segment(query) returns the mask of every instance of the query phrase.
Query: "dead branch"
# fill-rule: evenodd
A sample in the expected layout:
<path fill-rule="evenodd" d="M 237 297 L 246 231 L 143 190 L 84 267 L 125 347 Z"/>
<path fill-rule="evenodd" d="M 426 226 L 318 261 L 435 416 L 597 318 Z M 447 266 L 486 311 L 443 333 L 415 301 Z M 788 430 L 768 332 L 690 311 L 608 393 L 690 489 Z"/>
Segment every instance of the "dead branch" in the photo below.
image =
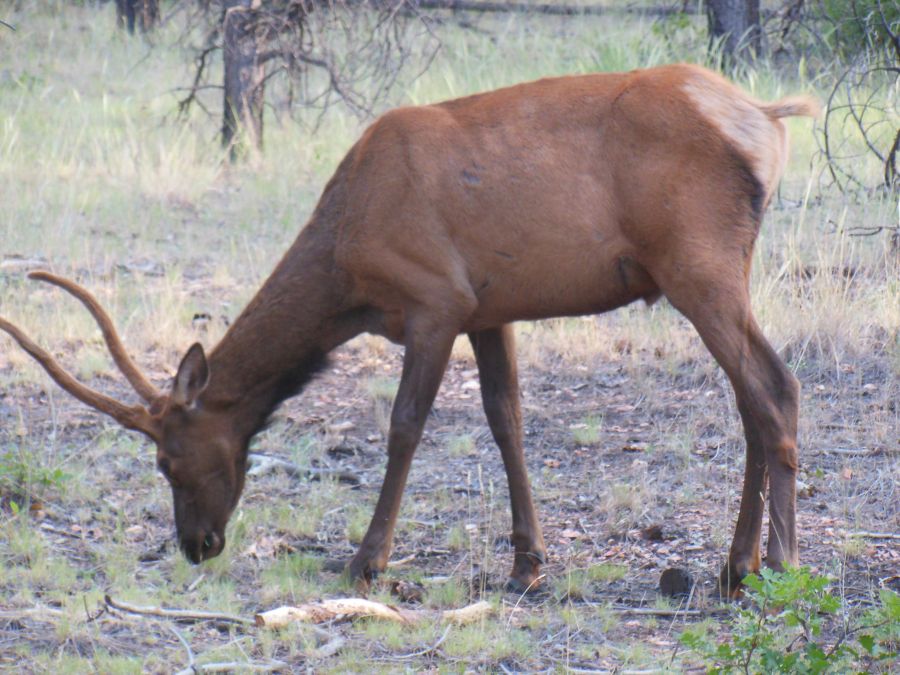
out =
<path fill-rule="evenodd" d="M 601 16 L 629 14 L 643 16 L 664 17 L 680 14 L 699 14 L 697 8 L 692 6 L 657 6 L 639 7 L 629 6 L 619 7 L 604 5 L 576 5 L 522 2 L 515 1 L 501 2 L 470 0 L 410 0 L 409 4 L 419 10 L 441 10 L 492 13 L 524 13 L 563 16 Z"/>
<path fill-rule="evenodd" d="M 839 448 L 825 448 L 825 453 L 850 456 L 867 456 L 878 453 L 876 449 L 870 448 Z"/>
<path fill-rule="evenodd" d="M 402 660 L 420 657 L 430 654 L 436 651 L 441 644 L 446 640 L 454 624 L 448 624 L 440 638 L 433 644 L 431 646 L 416 652 L 402 655 L 395 657 L 398 660 Z"/>
<path fill-rule="evenodd" d="M 361 479 L 357 474 L 343 470 L 312 467 L 305 468 L 283 459 L 258 453 L 248 454 L 249 466 L 247 473 L 255 476 L 267 474 L 280 469 L 292 477 L 306 478 L 312 480 L 335 479 L 339 482 L 354 485 L 361 485 Z"/>
<path fill-rule="evenodd" d="M 16 28 L 12 25 L 1 19 L 0 20 L 0 24 L 15 32 Z"/>
<path fill-rule="evenodd" d="M 183 116 L 194 103 L 205 109 L 210 100 L 204 93 L 210 86 L 212 60 L 233 56 L 237 39 L 244 48 L 245 64 L 255 74 L 241 96 L 252 96 L 250 109 L 257 128 L 251 142 L 261 147 L 262 113 L 266 98 L 280 101 L 275 107 L 293 114 L 312 108 L 321 113 L 338 101 L 361 118 L 370 116 L 413 62 L 429 64 L 440 44 L 421 11 L 407 0 L 285 0 L 269 3 L 249 3 L 224 11 L 230 4 L 220 1 L 205 3 L 222 11 L 194 12 L 186 18 L 187 29 L 181 41 L 191 40 L 198 27 L 204 36 L 202 46 L 195 50 L 195 64 L 189 85 L 180 89 L 186 93 L 178 103 L 178 113 Z M 232 9 L 240 9 L 240 30 L 225 34 L 225 18 Z M 244 100 L 226 87 L 224 112 L 227 117 L 229 100 Z M 410 74 L 413 80 L 422 72 Z"/>
<path fill-rule="evenodd" d="M 856 531 L 847 533 L 850 537 L 858 537 L 872 539 L 879 539 L 900 540 L 900 533 L 877 532 L 865 531 Z"/>
<path fill-rule="evenodd" d="M 841 45 L 843 31 L 864 30 L 865 40 L 854 53 L 847 54 L 848 60 L 842 64 L 827 99 L 826 111 L 817 138 L 832 185 L 843 191 L 854 188 L 866 191 L 876 187 L 894 191 L 900 189 L 896 163 L 900 145 L 900 129 L 891 128 L 893 91 L 900 68 L 895 65 L 900 53 L 900 39 L 894 27 L 887 19 L 879 2 L 876 10 L 863 17 L 855 3 L 851 3 L 853 15 L 844 19 L 835 19 L 826 13 L 818 20 L 831 22 L 832 40 Z M 862 168 L 873 160 L 879 162 L 881 173 L 878 186 L 866 185 Z M 848 135 L 843 132 L 851 124 L 856 131 Z"/>
<path fill-rule="evenodd" d="M 361 598 L 349 598 L 347 599 L 330 599 L 298 606 L 285 606 L 257 614 L 255 620 L 257 627 L 279 628 L 295 622 L 318 623 L 335 620 L 367 617 L 380 619 L 410 625 L 426 621 L 441 621 L 460 625 L 476 621 L 490 614 L 494 610 L 488 602 L 481 601 L 460 609 L 439 611 L 425 610 L 408 610 Z"/>
<path fill-rule="evenodd" d="M 705 610 L 649 608 L 623 608 L 610 610 L 618 616 L 647 616 L 670 617 L 697 617 L 712 616 L 720 614 L 724 614 L 729 611 L 724 609 L 718 610 Z"/>
<path fill-rule="evenodd" d="M 194 664 L 190 667 L 178 672 L 176 675 L 191 675 L 195 673 L 245 672 L 272 672 L 289 670 L 290 666 L 286 662 L 272 660 L 266 663 L 238 662 L 224 662 L 200 664 Z"/>
<path fill-rule="evenodd" d="M 900 172 L 898 172 L 897 162 L 898 150 L 900 150 L 900 129 L 898 129 L 891 147 L 884 162 L 884 184 L 890 188 L 900 188 Z"/>
<path fill-rule="evenodd" d="M 307 654 L 308 658 L 314 658 L 323 659 L 332 656 L 342 649 L 346 643 L 346 638 L 339 634 L 332 634 L 325 630 L 314 625 L 310 627 L 325 642 Z"/>
<path fill-rule="evenodd" d="M 132 614 L 172 619 L 183 621 L 214 621 L 244 625 L 253 625 L 252 620 L 237 616 L 222 613 L 179 609 L 169 609 L 152 606 L 140 606 L 113 599 L 110 595 L 105 595 L 105 604 L 110 608 Z"/>
<path fill-rule="evenodd" d="M 217 44 L 211 44 L 201 50 L 195 59 L 196 67 L 192 84 L 190 87 L 186 88 L 187 94 L 184 98 L 178 101 L 178 115 L 182 116 L 187 113 L 191 105 L 196 102 L 208 115 L 208 111 L 198 99 L 197 96 L 199 92 L 209 88 L 211 85 L 204 84 L 204 78 L 209 66 L 209 60 L 212 54 L 222 48 Z"/>
<path fill-rule="evenodd" d="M 43 606 L 35 606 L 37 607 L 6 610 L 0 610 L 0 621 L 5 620 L 14 620 L 26 618 L 35 619 L 41 621 L 47 621 L 61 617 L 64 614 L 62 610 Z"/>

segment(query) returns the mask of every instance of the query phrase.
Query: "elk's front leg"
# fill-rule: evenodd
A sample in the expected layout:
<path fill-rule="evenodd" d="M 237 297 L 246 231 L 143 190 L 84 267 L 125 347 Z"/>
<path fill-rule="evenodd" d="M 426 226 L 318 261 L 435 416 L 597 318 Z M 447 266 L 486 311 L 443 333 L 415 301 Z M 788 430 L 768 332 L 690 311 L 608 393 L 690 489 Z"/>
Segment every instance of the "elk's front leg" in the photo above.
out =
<path fill-rule="evenodd" d="M 533 505 L 527 470 L 524 462 L 522 425 L 513 329 L 508 325 L 469 334 L 478 366 L 484 410 L 495 441 L 500 448 L 508 480 L 512 514 L 512 542 L 516 551 L 508 587 L 515 592 L 531 591 L 539 587 L 540 569 L 545 560 L 546 554 L 540 525 Z"/>
<path fill-rule="evenodd" d="M 390 553 L 394 529 L 412 458 L 422 434 L 426 418 L 431 408 L 445 370 L 456 334 L 436 325 L 423 323 L 418 324 L 418 329 L 407 327 L 406 344 L 402 376 L 392 411 L 388 443 L 388 460 L 385 478 L 371 523 L 357 553 L 349 564 L 349 573 L 363 587 L 385 569 Z"/>

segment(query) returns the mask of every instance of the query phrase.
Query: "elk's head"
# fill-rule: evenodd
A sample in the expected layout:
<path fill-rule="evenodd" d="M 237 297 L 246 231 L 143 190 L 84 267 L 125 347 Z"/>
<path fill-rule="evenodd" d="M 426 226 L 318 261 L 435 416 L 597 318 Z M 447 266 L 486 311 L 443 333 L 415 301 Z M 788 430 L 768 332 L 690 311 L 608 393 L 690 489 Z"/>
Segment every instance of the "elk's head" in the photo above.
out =
<path fill-rule="evenodd" d="M 226 408 L 205 404 L 201 397 L 209 381 L 209 368 L 202 346 L 194 344 L 182 360 L 169 393 L 163 393 L 147 380 L 127 354 L 107 314 L 92 295 L 72 281 L 40 271 L 31 273 L 29 277 L 56 285 L 79 299 L 91 313 L 99 325 L 114 362 L 146 404 L 129 406 L 87 387 L 73 378 L 45 351 L 14 325 L 0 317 L 0 329 L 10 334 L 47 372 L 61 387 L 86 404 L 112 417 L 125 427 L 142 432 L 156 443 L 156 465 L 172 488 L 177 536 L 185 556 L 195 564 L 219 554 L 225 546 L 225 527 L 243 489 L 247 447 L 250 437 L 240 435 L 229 421 Z"/>

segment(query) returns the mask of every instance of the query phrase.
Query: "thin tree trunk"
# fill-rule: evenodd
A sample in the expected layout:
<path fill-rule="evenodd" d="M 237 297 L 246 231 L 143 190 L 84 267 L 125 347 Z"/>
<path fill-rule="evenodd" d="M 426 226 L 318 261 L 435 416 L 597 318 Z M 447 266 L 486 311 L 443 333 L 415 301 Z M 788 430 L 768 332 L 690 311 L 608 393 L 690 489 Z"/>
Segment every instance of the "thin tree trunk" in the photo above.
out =
<path fill-rule="evenodd" d="M 228 148 L 231 160 L 235 160 L 246 147 L 261 149 L 263 133 L 264 69 L 258 58 L 258 44 L 255 26 L 254 0 L 226 0 L 224 10 L 224 109 L 222 135 L 224 147 Z"/>
<path fill-rule="evenodd" d="M 739 61 L 748 62 L 761 51 L 760 0 L 707 0 L 707 12 L 709 24 L 709 31 L 711 42 L 722 41 L 723 55 L 727 63 L 732 64 Z"/>
<path fill-rule="evenodd" d="M 159 0 L 116 0 L 117 25 L 122 29 L 126 29 L 130 34 L 134 34 L 136 27 L 140 29 L 141 33 L 146 33 L 154 29 L 160 18 Z"/>

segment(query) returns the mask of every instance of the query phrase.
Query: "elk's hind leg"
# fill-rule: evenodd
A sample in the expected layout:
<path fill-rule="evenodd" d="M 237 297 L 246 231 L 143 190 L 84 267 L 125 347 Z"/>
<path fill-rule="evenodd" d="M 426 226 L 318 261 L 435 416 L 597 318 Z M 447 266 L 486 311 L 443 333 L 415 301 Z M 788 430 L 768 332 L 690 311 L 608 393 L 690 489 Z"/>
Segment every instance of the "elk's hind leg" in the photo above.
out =
<path fill-rule="evenodd" d="M 740 274 L 741 265 L 720 265 L 703 273 L 696 264 L 691 272 L 675 275 L 660 284 L 670 301 L 693 323 L 707 347 L 728 375 L 733 387 L 744 428 L 747 447 L 745 474 L 739 514 L 727 565 L 721 574 L 722 590 L 732 595 L 738 590 L 743 577 L 760 567 L 760 537 L 767 479 L 769 484 L 769 534 L 767 546 L 767 565 L 779 569 L 784 563 L 797 564 L 799 558 L 795 519 L 795 486 L 798 467 L 797 438 L 799 384 L 766 340 L 752 315 L 745 274 Z"/>
<path fill-rule="evenodd" d="M 478 366 L 484 410 L 494 439 L 500 449 L 508 480 L 512 514 L 512 542 L 516 551 L 508 585 L 515 593 L 537 589 L 539 582 L 541 565 L 545 562 L 545 548 L 540 525 L 533 505 L 527 471 L 524 461 L 522 423 L 513 331 L 512 326 L 510 324 L 469 334 Z"/>

